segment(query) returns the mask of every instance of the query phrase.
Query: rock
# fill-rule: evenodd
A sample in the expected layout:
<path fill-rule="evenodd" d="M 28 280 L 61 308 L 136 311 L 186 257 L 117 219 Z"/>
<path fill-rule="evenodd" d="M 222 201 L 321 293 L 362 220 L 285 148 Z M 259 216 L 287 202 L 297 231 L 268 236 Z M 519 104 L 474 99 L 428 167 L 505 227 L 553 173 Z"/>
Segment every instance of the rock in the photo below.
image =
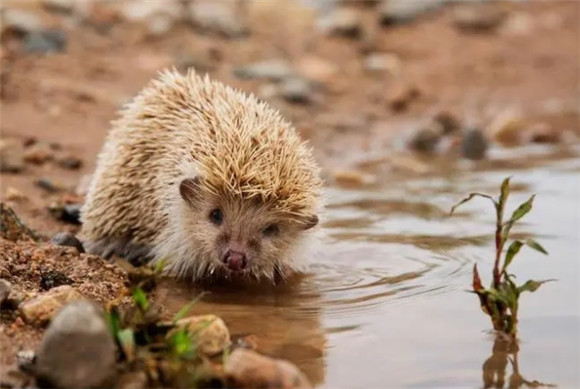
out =
<path fill-rule="evenodd" d="M 334 181 L 340 185 L 359 186 L 368 185 L 376 183 L 376 178 L 372 175 L 366 174 L 363 172 L 352 170 L 334 170 L 333 173 Z"/>
<path fill-rule="evenodd" d="M 490 7 L 485 4 L 478 6 L 472 4 L 456 8 L 454 11 L 454 23 L 455 27 L 464 32 L 475 33 L 487 33 L 492 32 L 499 28 L 506 19 L 506 15 L 504 11 L 499 9 L 496 7 Z"/>
<path fill-rule="evenodd" d="M 389 53 L 373 53 L 366 56 L 363 62 L 363 66 L 366 71 L 373 73 L 381 73 L 388 72 L 393 76 L 397 76 L 401 74 L 402 67 L 402 63 L 400 59 L 397 55 Z"/>
<path fill-rule="evenodd" d="M 81 159 L 74 156 L 67 156 L 58 160 L 58 165 L 64 169 L 75 170 L 79 169 L 82 165 L 82 163 L 83 163 Z"/>
<path fill-rule="evenodd" d="M 262 79 L 277 82 L 295 76 L 295 72 L 291 65 L 287 61 L 276 59 L 272 59 L 235 68 L 232 73 L 239 78 L 244 79 Z"/>
<path fill-rule="evenodd" d="M 69 232 L 62 232 L 52 236 L 51 243 L 59 246 L 72 247 L 76 248 L 79 253 L 84 253 L 85 251 L 83 245 L 76 237 L 76 236 Z"/>
<path fill-rule="evenodd" d="M 74 284 L 74 280 L 73 280 L 64 274 L 60 272 L 54 270 L 50 270 L 41 274 L 40 288 L 44 290 L 49 290 L 59 286 L 66 285 Z"/>
<path fill-rule="evenodd" d="M 30 229 L 20 220 L 12 209 L 4 203 L 0 203 L 0 236 L 5 239 L 13 241 L 24 240 L 37 240 L 37 238 L 33 231 Z"/>
<path fill-rule="evenodd" d="M 12 287 L 9 294 L 5 300 L 3 306 L 8 308 L 11 309 L 18 309 L 21 303 L 27 299 L 28 295 L 17 287 Z"/>
<path fill-rule="evenodd" d="M 311 102 L 313 98 L 313 88 L 310 82 L 303 78 L 298 77 L 295 77 L 284 80 L 280 86 L 280 93 L 283 98 L 287 101 L 291 103 L 304 104 Z"/>
<path fill-rule="evenodd" d="M 6 195 L 5 196 L 6 200 L 11 201 L 18 201 L 26 199 L 26 196 L 21 192 L 17 189 L 13 187 L 8 187 L 6 191 Z"/>
<path fill-rule="evenodd" d="M 67 13 L 71 13 L 75 6 L 75 0 L 42 0 L 42 4 L 46 9 L 57 12 Z"/>
<path fill-rule="evenodd" d="M 171 31 L 174 26 L 176 22 L 176 18 L 173 16 L 166 13 L 160 13 L 162 14 L 157 14 L 148 19 L 147 24 L 147 31 L 149 35 L 155 37 L 162 36 L 166 34 Z"/>
<path fill-rule="evenodd" d="M 23 170 L 24 166 L 24 148 L 22 143 L 17 140 L 13 139 L 0 139 L 0 172 L 5 173 L 17 173 Z"/>
<path fill-rule="evenodd" d="M 232 382 L 232 386 L 247 388 L 261 388 L 302 389 L 312 388 L 311 384 L 305 375 L 295 366 L 288 362 L 267 357 L 250 350 L 240 348 L 233 351 L 224 365 L 224 372 L 228 380 Z"/>
<path fill-rule="evenodd" d="M 204 315 L 200 316 L 194 316 L 182 319 L 177 322 L 177 325 L 181 327 L 186 327 L 193 333 L 197 333 L 197 347 L 200 352 L 209 356 L 215 355 L 221 352 L 231 344 L 229 331 L 222 319 L 214 315 Z"/>
<path fill-rule="evenodd" d="M 548 143 L 553 144 L 560 143 L 562 139 L 562 133 L 554 128 L 554 127 L 546 123 L 537 123 L 529 128 L 525 135 L 527 141 L 535 143 Z"/>
<path fill-rule="evenodd" d="M 56 193 L 61 191 L 65 188 L 61 184 L 55 182 L 49 178 L 41 178 L 34 182 L 40 188 L 41 188 L 50 193 Z"/>
<path fill-rule="evenodd" d="M 81 225 L 80 216 L 80 212 L 83 204 L 65 204 L 65 205 L 54 203 L 48 208 L 50 212 L 55 219 L 68 223 L 77 225 Z"/>
<path fill-rule="evenodd" d="M 301 76 L 318 83 L 325 83 L 330 81 L 339 73 L 339 68 L 336 64 L 316 56 L 308 55 L 300 59 L 296 65 L 296 70 Z"/>
<path fill-rule="evenodd" d="M 4 279 L 0 279 L 0 306 L 7 299 L 10 293 L 12 286 L 10 282 Z"/>
<path fill-rule="evenodd" d="M 420 127 L 412 134 L 408 142 L 408 147 L 413 150 L 418 152 L 425 153 L 431 153 L 435 152 L 438 145 L 442 137 L 442 132 L 440 126 L 435 126 L 430 123 L 430 124 Z"/>
<path fill-rule="evenodd" d="M 243 36 L 247 34 L 249 30 L 245 23 L 244 17 L 240 15 L 240 9 L 235 5 L 243 6 L 242 1 L 236 4 L 214 1 L 216 0 L 197 0 L 189 3 L 189 10 L 192 23 L 199 28 L 206 31 L 224 36 L 228 38 L 233 38 Z"/>
<path fill-rule="evenodd" d="M 475 160 L 480 160 L 484 158 L 486 154 L 488 147 L 488 143 L 487 139 L 481 130 L 477 128 L 469 128 L 465 133 L 462 140 L 461 147 L 461 151 L 464 157 L 468 159 Z"/>
<path fill-rule="evenodd" d="M 407 86 L 401 85 L 394 89 L 390 94 L 388 98 L 388 103 L 391 108 L 394 112 L 401 112 L 407 110 L 410 104 L 420 96 L 420 92 L 419 89 L 413 86 Z"/>
<path fill-rule="evenodd" d="M 523 135 L 527 127 L 527 124 L 523 118 L 517 113 L 509 111 L 505 111 L 495 117 L 494 119 L 488 127 L 486 132 L 498 143 L 504 146 L 515 146 L 521 144 L 523 140 Z"/>
<path fill-rule="evenodd" d="M 63 306 L 72 301 L 80 300 L 84 297 L 72 287 L 69 285 L 62 285 L 49 290 L 32 299 L 23 302 L 19 307 L 19 309 L 24 319 L 29 323 L 42 324 L 50 320 Z"/>
<path fill-rule="evenodd" d="M 39 346 L 36 361 L 36 377 L 40 387 L 75 388 L 82 388 L 110 387 L 115 373 L 116 351 L 115 343 L 100 309 L 88 301 L 78 301 L 66 305 L 54 318 L 44 335 Z"/>
<path fill-rule="evenodd" d="M 384 0 L 378 10 L 381 22 L 386 25 L 405 24 L 413 21 L 420 16 L 430 13 L 438 9 L 444 4 L 445 0 Z"/>
<path fill-rule="evenodd" d="M 29 163 L 40 165 L 54 158 L 54 154 L 53 151 L 49 145 L 45 143 L 33 143 L 24 153 L 24 160 Z"/>
<path fill-rule="evenodd" d="M 16 357 L 17 361 L 17 365 L 20 370 L 24 372 L 31 373 L 34 371 L 34 367 L 36 356 L 34 350 L 22 350 L 17 353 Z"/>
<path fill-rule="evenodd" d="M 318 28 L 324 33 L 330 35 L 336 35 L 354 38 L 358 38 L 361 34 L 362 28 L 362 19 L 358 10 L 353 8 L 343 7 L 339 8 L 336 8 L 318 21 Z"/>
<path fill-rule="evenodd" d="M 2 11 L 2 25 L 1 29 L 3 33 L 6 31 L 12 31 L 21 34 L 27 34 L 27 33 L 41 30 L 43 26 L 40 17 L 36 14 L 32 12 L 26 11 L 19 9 L 9 8 Z"/>
<path fill-rule="evenodd" d="M 31 32 L 26 35 L 24 41 L 24 45 L 23 47 L 26 52 L 33 53 L 39 53 L 43 54 L 61 52 L 66 48 L 67 42 L 67 37 L 64 31 L 53 29 L 47 29 L 47 30 Z"/>
<path fill-rule="evenodd" d="M 260 85 L 256 93 L 259 98 L 266 101 L 269 100 L 273 99 L 279 96 L 280 94 L 280 89 L 278 85 L 270 83 L 265 83 L 267 84 Z"/>
<path fill-rule="evenodd" d="M 461 124 L 458 118 L 451 113 L 446 111 L 442 111 L 433 116 L 433 121 L 438 124 L 441 128 L 443 135 L 449 135 L 458 133 L 461 128 Z"/>

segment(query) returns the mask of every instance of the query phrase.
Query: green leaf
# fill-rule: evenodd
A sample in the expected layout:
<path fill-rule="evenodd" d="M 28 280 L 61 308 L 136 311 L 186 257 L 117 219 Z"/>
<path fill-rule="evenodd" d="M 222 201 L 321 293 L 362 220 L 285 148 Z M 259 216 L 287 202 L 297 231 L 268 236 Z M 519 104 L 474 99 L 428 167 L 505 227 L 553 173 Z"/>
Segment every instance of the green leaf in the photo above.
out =
<path fill-rule="evenodd" d="M 490 288 L 485 290 L 482 292 L 490 295 L 495 298 L 495 299 L 500 301 L 507 305 L 509 302 L 507 296 L 504 296 L 504 294 L 494 288 Z"/>
<path fill-rule="evenodd" d="M 135 340 L 133 330 L 129 328 L 121 330 L 118 334 L 118 339 L 124 354 L 129 362 L 135 359 Z"/>
<path fill-rule="evenodd" d="M 470 193 L 467 197 L 463 199 L 452 207 L 450 212 L 450 216 L 454 214 L 455 209 L 459 207 L 461 205 L 469 201 L 475 197 L 481 197 L 486 198 L 492 201 L 497 208 L 497 204 L 495 201 L 491 196 L 480 193 Z"/>
<path fill-rule="evenodd" d="M 166 264 L 166 260 L 165 259 L 161 259 L 155 266 L 154 271 L 155 274 L 161 274 Z"/>
<path fill-rule="evenodd" d="M 508 249 L 505 257 L 504 264 L 502 269 L 502 273 L 505 273 L 508 267 L 517 253 L 518 253 L 523 245 L 522 241 L 516 240 L 511 243 Z"/>
<path fill-rule="evenodd" d="M 505 178 L 501 186 L 500 196 L 498 202 L 498 207 L 500 216 L 503 216 L 503 212 L 510 192 L 509 186 L 510 184 L 511 176 L 506 178 Z"/>
<path fill-rule="evenodd" d="M 194 342 L 190 333 L 186 328 L 181 328 L 173 333 L 170 339 L 170 343 L 174 352 L 178 357 L 185 358 L 189 358 L 195 356 L 195 347 Z"/>
<path fill-rule="evenodd" d="M 512 225 L 518 220 L 520 219 L 528 213 L 532 208 L 535 195 L 532 195 L 528 200 L 520 205 L 513 213 L 511 217 L 510 221 Z"/>
<path fill-rule="evenodd" d="M 202 292 L 194 299 L 186 305 L 180 309 L 176 315 L 174 316 L 173 321 L 175 322 L 181 319 L 187 315 L 194 305 L 198 303 L 202 297 L 207 293 L 203 292 Z"/>
<path fill-rule="evenodd" d="M 524 244 L 531 248 L 542 253 L 546 255 L 548 255 L 548 252 L 537 242 L 531 239 L 527 239 Z"/>
<path fill-rule="evenodd" d="M 106 314 L 106 320 L 110 331 L 112 335 L 116 338 L 118 337 L 118 334 L 120 330 L 120 315 L 117 308 L 113 307 L 110 312 Z"/>
<path fill-rule="evenodd" d="M 522 285 L 518 287 L 518 292 L 520 293 L 525 291 L 534 292 L 543 284 L 548 282 L 557 281 L 554 279 L 550 279 L 546 280 L 538 281 L 533 280 L 529 280 Z"/>
<path fill-rule="evenodd" d="M 146 312 L 148 310 L 149 306 L 149 302 L 145 293 L 141 288 L 137 287 L 135 288 L 134 288 L 132 292 L 133 296 L 133 299 L 135 303 L 142 312 Z"/>

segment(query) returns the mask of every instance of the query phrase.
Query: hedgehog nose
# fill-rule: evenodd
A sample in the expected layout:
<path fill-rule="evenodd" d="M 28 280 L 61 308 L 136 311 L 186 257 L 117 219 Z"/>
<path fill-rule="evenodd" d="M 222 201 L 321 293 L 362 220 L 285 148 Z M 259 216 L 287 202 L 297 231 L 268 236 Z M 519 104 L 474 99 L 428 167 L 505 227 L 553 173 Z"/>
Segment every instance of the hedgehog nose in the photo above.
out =
<path fill-rule="evenodd" d="M 247 267 L 247 259 L 245 254 L 243 253 L 231 250 L 228 250 L 225 256 L 224 262 L 229 269 L 233 271 L 240 271 Z"/>

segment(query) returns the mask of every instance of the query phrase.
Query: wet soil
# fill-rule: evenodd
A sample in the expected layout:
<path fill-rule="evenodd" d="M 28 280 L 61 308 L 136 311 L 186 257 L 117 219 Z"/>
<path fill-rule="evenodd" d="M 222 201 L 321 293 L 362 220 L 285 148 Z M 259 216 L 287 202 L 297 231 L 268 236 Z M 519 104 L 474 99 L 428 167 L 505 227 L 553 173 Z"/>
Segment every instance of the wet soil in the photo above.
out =
<path fill-rule="evenodd" d="M 330 37 L 312 32 L 313 10 L 290 1 L 279 1 L 275 7 L 264 4 L 250 8 L 251 35 L 241 39 L 228 39 L 201 33 L 181 24 L 159 38 L 150 38 L 139 25 L 119 22 L 105 33 L 87 24 L 64 24 L 68 39 L 67 51 L 43 56 L 21 52 L 18 41 L 3 38 L 0 55 L 2 63 L 0 136 L 30 143 L 52 144 L 53 159 L 39 164 L 27 163 L 22 173 L 2 173 L 0 196 L 44 240 L 60 231 L 78 232 L 79 227 L 55 220 L 48 209 L 51 204 L 83 201 L 73 192 L 84 176 L 91 173 L 110 121 L 116 117 L 116 111 L 162 68 L 178 65 L 185 55 L 207 64 L 211 76 L 249 92 L 259 92 L 264 82 L 239 80 L 232 74 L 233 67 L 270 58 L 284 58 L 298 66 L 307 58 L 320 58 L 339 67 L 337 73 L 323 81 L 315 102 L 295 105 L 276 98 L 271 101 L 311 143 L 331 185 L 336 169 L 356 168 L 378 176 L 377 186 L 364 189 L 376 194 L 399 185 L 387 201 L 338 191 L 334 214 L 327 223 L 340 243 L 331 251 L 339 261 L 320 261 L 299 289 L 255 294 L 244 300 L 237 292 L 215 292 L 198 309 L 223 315 L 232 333 L 256 332 L 266 354 L 291 359 L 317 384 L 337 385 L 348 381 L 352 349 L 368 352 L 356 365 L 368 378 L 363 384 L 370 386 L 385 383 L 382 374 L 372 375 L 365 367 L 378 369 L 376 361 L 397 356 L 388 374 L 401 373 L 392 383 L 421 385 L 464 384 L 462 377 L 480 373 L 466 372 L 457 359 L 441 358 L 458 372 L 453 379 L 427 355 L 425 365 L 415 377 L 411 374 L 412 360 L 427 349 L 430 340 L 448 331 L 440 320 L 417 341 L 405 334 L 406 346 L 372 348 L 373 341 L 390 342 L 393 338 L 379 337 L 381 319 L 391 323 L 387 331 L 405 333 L 404 328 L 384 310 L 373 310 L 383 300 L 394 296 L 435 295 L 464 286 L 445 277 L 450 274 L 467 279 L 471 259 L 462 258 L 445 267 L 452 260 L 441 253 L 464 244 L 471 250 L 488 242 L 486 233 L 477 228 L 477 236 L 432 237 L 446 228 L 424 222 L 445 214 L 447 203 L 438 208 L 424 195 L 409 206 L 408 197 L 432 188 L 431 196 L 464 194 L 449 190 L 450 185 L 404 184 L 400 177 L 428 176 L 441 179 L 456 174 L 431 160 L 408 155 L 394 160 L 388 156 L 398 137 L 415 129 L 418 120 L 443 110 L 452 112 L 463 121 L 484 123 L 505 107 L 520 108 L 529 119 L 548 123 L 558 130 L 580 133 L 578 106 L 580 78 L 580 4 L 572 1 L 494 3 L 488 4 L 534 21 L 528 33 L 512 34 L 500 31 L 469 35 L 454 28 L 452 6 L 406 25 L 380 27 L 372 51 L 393 53 L 402 61 L 400 74 L 371 74 L 363 69 L 364 44 L 348 38 Z M 74 249 L 2 240 L 0 244 L 0 275 L 30 294 L 39 293 L 42 272 L 57 271 L 71 278 L 74 286 L 87 296 L 104 304 L 124 291 L 123 271 L 92 256 L 76 253 Z M 2 310 L 0 353 L 3 368 L 14 363 L 17 351 L 36 347 L 41 330 Z M 474 170 L 501 168 L 503 173 L 515 169 L 518 158 L 486 160 L 472 169 L 458 188 L 467 192 L 475 190 L 466 183 L 478 184 Z M 178 288 L 169 283 L 156 297 L 174 312 L 192 297 L 191 287 Z M 415 87 L 421 93 L 404 111 L 393 110 L 390 102 L 395 91 Z M 428 300 L 419 300 L 418 305 L 405 305 L 399 314 L 421 320 L 437 313 Z M 478 314 L 461 312 L 467 324 L 456 332 L 459 339 L 467 340 L 466 327 L 486 328 L 483 322 L 465 318 Z M 81 168 L 65 169 L 55 161 L 66 154 L 82 159 Z M 51 194 L 35 183 L 46 176 L 64 188 Z M 551 158 L 531 155 L 519 166 L 544 166 Z M 63 17 L 42 10 L 44 16 L 60 26 Z M 567 384 L 575 382 L 568 371 L 558 375 Z M 385 265 L 382 257 L 406 259 Z M 353 257 L 360 261 L 354 271 L 347 263 Z M 563 255 L 570 256 L 573 249 L 567 242 Z M 447 306 L 444 314 L 452 316 L 458 312 Z M 248 322 L 248 311 L 261 320 Z M 375 220 L 377 215 L 391 218 L 392 222 Z M 7 196 L 13 188 L 21 197 Z M 372 322 L 361 319 L 365 315 L 378 320 Z M 496 184 L 483 180 L 494 190 Z M 572 315 L 563 309 L 560 316 Z M 461 306 L 465 299 L 453 300 Z"/>

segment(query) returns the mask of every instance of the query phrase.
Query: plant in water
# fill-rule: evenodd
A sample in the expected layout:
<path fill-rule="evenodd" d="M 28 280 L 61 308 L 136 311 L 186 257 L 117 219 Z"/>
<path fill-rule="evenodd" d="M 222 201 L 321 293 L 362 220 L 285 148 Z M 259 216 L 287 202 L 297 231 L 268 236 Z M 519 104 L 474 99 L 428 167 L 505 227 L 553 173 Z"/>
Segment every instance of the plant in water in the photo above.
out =
<path fill-rule="evenodd" d="M 131 295 L 131 306 L 121 312 L 118 305 L 114 304 L 109 307 L 107 315 L 108 324 L 119 350 L 119 361 L 124 370 L 145 370 L 151 383 L 164 385 L 194 387 L 208 379 L 219 379 L 208 366 L 210 365 L 204 356 L 197 352 L 197 342 L 199 333 L 211 323 L 201 323 L 192 330 L 189 326 L 180 326 L 178 321 L 186 316 L 203 295 L 201 294 L 183 308 L 169 321 L 162 321 L 159 310 L 150 302 L 146 291 L 152 284 L 151 277 L 161 274 L 161 268 L 145 270 L 146 277 L 138 276 L 128 277 L 134 283 L 130 285 Z"/>
<path fill-rule="evenodd" d="M 473 270 L 472 292 L 478 295 L 483 312 L 490 316 L 494 329 L 508 335 L 511 339 L 515 340 L 517 333 L 519 298 L 523 292 L 534 292 L 543 284 L 552 280 L 530 280 L 518 286 L 515 281 L 515 275 L 509 273 L 509 266 L 524 245 L 547 255 L 547 251 L 538 243 L 531 239 L 523 240 L 511 240 L 503 259 L 504 248 L 510 239 L 510 231 L 515 224 L 531 211 L 535 195 L 533 195 L 516 209 L 508 220 L 504 221 L 504 213 L 510 190 L 510 176 L 502 182 L 499 198 L 496 199 L 489 195 L 480 193 L 472 193 L 451 208 L 451 215 L 461 205 L 477 197 L 485 198 L 491 201 L 495 207 L 496 219 L 495 242 L 495 257 L 491 284 L 487 289 L 483 286 L 476 263 Z"/>

